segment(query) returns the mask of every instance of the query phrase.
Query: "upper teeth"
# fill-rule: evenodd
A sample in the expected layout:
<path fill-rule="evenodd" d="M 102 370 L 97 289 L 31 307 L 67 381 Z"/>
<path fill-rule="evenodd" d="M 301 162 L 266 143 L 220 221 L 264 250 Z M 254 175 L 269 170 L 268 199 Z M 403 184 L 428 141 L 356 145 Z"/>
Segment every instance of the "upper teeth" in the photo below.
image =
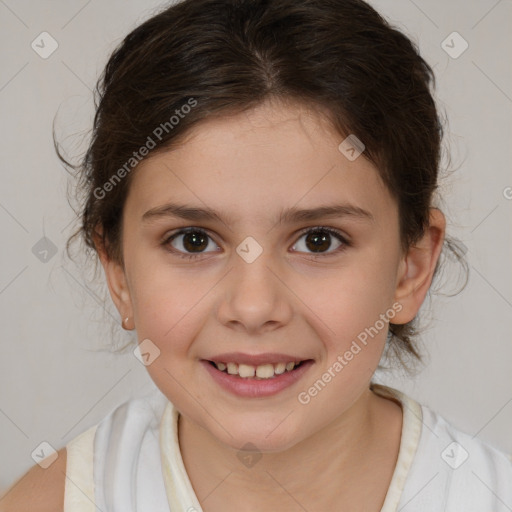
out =
<path fill-rule="evenodd" d="M 243 378 L 253 378 L 268 379 L 274 377 L 274 375 L 278 375 L 282 374 L 286 371 L 291 371 L 300 363 L 290 362 L 286 363 L 264 364 L 257 366 L 243 364 L 239 364 L 231 362 L 226 363 L 218 362 L 220 363 L 215 362 L 216 367 L 221 371 L 226 371 L 232 375 L 238 375 Z"/>

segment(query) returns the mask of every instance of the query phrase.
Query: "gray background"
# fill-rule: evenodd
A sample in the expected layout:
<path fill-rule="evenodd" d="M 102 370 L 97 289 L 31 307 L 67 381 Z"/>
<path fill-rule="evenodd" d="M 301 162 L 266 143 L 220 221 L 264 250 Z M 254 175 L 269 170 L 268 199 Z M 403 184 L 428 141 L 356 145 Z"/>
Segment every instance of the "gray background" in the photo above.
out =
<path fill-rule="evenodd" d="M 54 153 L 51 134 L 53 119 L 58 110 L 55 130 L 66 152 L 75 160 L 86 147 L 79 136 L 90 128 L 93 114 L 92 89 L 111 51 L 131 29 L 151 15 L 162 2 L 135 0 L 48 1 L 0 0 L 1 51 L 0 105 L 3 122 L 1 144 L 0 228 L 2 235 L 0 273 L 0 308 L 3 328 L 0 363 L 0 492 L 34 463 L 30 454 L 44 440 L 57 449 L 106 415 L 118 403 L 152 389 L 145 369 L 132 354 L 118 355 L 98 350 L 115 340 L 119 344 L 130 339 L 111 323 L 119 320 L 110 299 L 86 279 L 86 270 L 65 259 L 64 248 L 74 216 L 66 200 L 67 175 Z M 438 76 L 438 101 L 450 120 L 446 141 L 452 156 L 450 175 L 442 181 L 443 209 L 448 217 L 448 231 L 464 242 L 472 274 L 467 289 L 455 298 L 436 296 L 425 307 L 427 329 L 422 340 L 429 354 L 427 367 L 414 379 L 398 374 L 379 378 L 400 389 L 442 414 L 458 428 L 487 440 L 502 450 L 512 453 L 512 347 L 510 340 L 512 317 L 512 218 L 511 131 L 512 93 L 511 84 L 512 6 L 510 0 L 428 0 L 378 0 L 371 3 L 414 39 Z M 43 60 L 30 45 L 45 30 L 59 43 L 56 52 Z M 457 58 L 449 57 L 440 44 L 456 30 L 470 46 Z M 451 38 L 447 42 L 457 54 L 463 41 Z M 56 255 L 40 240 L 45 236 L 56 246 Z"/>

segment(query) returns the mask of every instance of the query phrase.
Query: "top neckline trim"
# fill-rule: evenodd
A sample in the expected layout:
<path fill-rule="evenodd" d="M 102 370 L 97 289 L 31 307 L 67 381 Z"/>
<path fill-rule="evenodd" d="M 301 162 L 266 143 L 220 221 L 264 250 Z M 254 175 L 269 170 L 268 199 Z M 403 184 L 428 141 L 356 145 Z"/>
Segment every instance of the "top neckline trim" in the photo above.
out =
<path fill-rule="evenodd" d="M 203 512 L 193 488 L 185 468 L 179 444 L 178 433 L 179 412 L 169 400 L 165 407 L 160 426 L 159 437 L 164 483 L 170 510 L 184 510 L 188 512 Z M 396 464 L 384 502 L 380 512 L 396 512 L 399 504 L 403 489 L 418 447 L 421 434 L 423 417 L 421 405 L 413 399 L 398 390 L 379 384 L 371 384 L 372 391 L 383 397 L 396 401 L 402 407 L 402 430 L 399 451 Z"/>

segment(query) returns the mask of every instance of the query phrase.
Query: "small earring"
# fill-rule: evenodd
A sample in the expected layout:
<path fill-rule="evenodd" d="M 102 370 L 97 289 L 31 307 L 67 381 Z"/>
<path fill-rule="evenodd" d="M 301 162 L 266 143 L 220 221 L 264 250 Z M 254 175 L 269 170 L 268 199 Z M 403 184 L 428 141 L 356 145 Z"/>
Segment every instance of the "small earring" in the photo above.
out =
<path fill-rule="evenodd" d="M 129 319 L 129 317 L 126 317 L 126 318 L 122 320 L 122 325 L 123 329 L 128 330 L 129 330 L 126 325 L 128 323 Z"/>

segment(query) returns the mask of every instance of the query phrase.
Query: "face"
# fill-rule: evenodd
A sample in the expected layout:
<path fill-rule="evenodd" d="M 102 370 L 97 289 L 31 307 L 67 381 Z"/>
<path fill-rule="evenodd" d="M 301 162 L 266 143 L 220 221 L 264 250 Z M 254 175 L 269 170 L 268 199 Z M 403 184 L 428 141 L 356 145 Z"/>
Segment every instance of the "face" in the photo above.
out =
<path fill-rule="evenodd" d="M 139 341 L 147 340 L 161 352 L 147 368 L 153 380 L 186 418 L 196 423 L 221 442 L 238 449 L 249 441 L 263 451 L 283 450 L 316 433 L 346 413 L 366 389 L 379 362 L 387 334 L 387 320 L 398 317 L 397 290 L 405 268 L 400 245 L 397 206 L 374 167 L 363 155 L 351 162 L 338 148 L 342 139 L 319 114 L 302 107 L 268 103 L 243 114 L 202 122 L 179 147 L 144 160 L 136 170 L 124 210 L 122 247 L 124 260 L 116 303 L 124 316 L 132 315 Z"/>

